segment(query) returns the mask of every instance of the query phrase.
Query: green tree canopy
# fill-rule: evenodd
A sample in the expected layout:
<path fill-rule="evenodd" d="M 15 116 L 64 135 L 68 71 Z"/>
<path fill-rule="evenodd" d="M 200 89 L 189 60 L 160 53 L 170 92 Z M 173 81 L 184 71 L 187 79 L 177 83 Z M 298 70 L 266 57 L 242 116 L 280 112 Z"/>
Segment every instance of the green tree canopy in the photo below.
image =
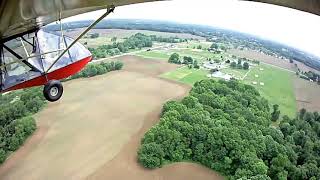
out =
<path fill-rule="evenodd" d="M 302 109 L 297 117 L 292 119 L 285 115 L 277 128 L 271 125 L 272 114 L 267 100 L 262 97 L 254 87 L 240 83 L 234 80 L 228 81 L 201 80 L 194 85 L 188 96 L 180 101 L 169 101 L 164 105 L 160 121 L 145 134 L 138 152 L 139 162 L 144 166 L 150 168 L 157 168 L 171 162 L 190 161 L 197 162 L 221 173 L 231 179 L 320 179 L 320 159 L 319 155 L 320 149 L 320 113 L 312 113 Z M 278 113 L 279 106 L 275 105 L 272 111 Z"/>

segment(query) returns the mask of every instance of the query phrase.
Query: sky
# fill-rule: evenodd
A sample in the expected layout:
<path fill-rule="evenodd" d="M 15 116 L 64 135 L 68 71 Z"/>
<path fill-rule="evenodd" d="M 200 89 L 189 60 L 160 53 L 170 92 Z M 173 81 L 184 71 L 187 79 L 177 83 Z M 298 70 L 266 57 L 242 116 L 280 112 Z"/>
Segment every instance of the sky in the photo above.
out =
<path fill-rule="evenodd" d="M 176 22 L 206 25 L 234 30 L 247 33 L 286 44 L 316 55 L 320 57 L 320 16 L 318 16 L 300 11 L 268 4 L 243 1 L 233 0 L 175 0 L 171 1 L 167 1 L 146 3 L 119 7 L 116 8 L 114 13 L 107 17 L 107 19 L 137 19 L 160 20 L 172 21 Z M 64 21 L 72 21 L 92 19 L 97 19 L 105 10 L 101 10 L 76 16 L 67 19 Z"/>

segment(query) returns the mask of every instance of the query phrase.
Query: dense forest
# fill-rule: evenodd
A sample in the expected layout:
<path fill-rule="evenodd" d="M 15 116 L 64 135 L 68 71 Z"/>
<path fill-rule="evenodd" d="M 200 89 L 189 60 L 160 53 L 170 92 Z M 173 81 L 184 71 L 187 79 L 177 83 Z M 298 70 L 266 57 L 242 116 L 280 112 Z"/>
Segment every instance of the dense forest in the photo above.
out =
<path fill-rule="evenodd" d="M 160 122 L 149 130 L 142 139 L 138 154 L 138 160 L 145 168 L 157 168 L 173 162 L 189 161 L 199 163 L 221 173 L 231 179 L 254 179 L 258 180 L 267 179 L 320 179 L 320 171 L 319 167 L 320 159 L 319 155 L 320 151 L 320 117 L 318 113 L 312 113 L 302 109 L 294 119 L 284 116 L 278 127 L 273 125 L 271 120 L 276 112 L 272 112 L 267 100 L 260 96 L 259 92 L 252 86 L 243 84 L 235 80 L 229 81 L 202 80 L 194 85 L 189 95 L 180 101 L 169 101 L 163 107 Z"/>
<path fill-rule="evenodd" d="M 36 123 L 34 119 L 31 115 L 37 112 L 42 108 L 45 103 L 41 88 L 31 88 L 26 90 L 15 91 L 5 95 L 0 95 L 0 146 L 0 163 L 4 162 L 8 155 L 9 155 L 20 147 L 26 139 L 28 137 L 35 131 L 36 127 Z"/>
<path fill-rule="evenodd" d="M 34 88 L 29 88 L 27 89 L 14 91 L 6 94 L 1 94 L 0 99 L 0 163 L 3 163 L 6 159 L 11 153 L 19 148 L 24 142 L 36 129 L 36 124 L 35 119 L 31 116 L 43 108 L 46 102 L 42 93 L 42 87 L 36 87 Z M 90 77 L 106 73 L 111 71 L 120 70 L 123 66 L 123 62 L 103 62 L 99 64 L 90 64 L 85 67 L 82 71 L 72 77 L 68 78 L 68 80 L 72 79 Z"/>

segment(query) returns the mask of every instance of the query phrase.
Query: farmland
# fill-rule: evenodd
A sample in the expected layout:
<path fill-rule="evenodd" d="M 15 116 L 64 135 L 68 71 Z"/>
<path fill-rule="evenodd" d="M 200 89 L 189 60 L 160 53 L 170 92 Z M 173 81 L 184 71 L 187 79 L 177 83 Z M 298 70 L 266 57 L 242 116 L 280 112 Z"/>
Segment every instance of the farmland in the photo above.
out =
<path fill-rule="evenodd" d="M 262 55 L 252 54 L 250 51 L 249 58 L 262 58 L 263 60 L 261 64 L 256 66 L 252 66 L 250 72 L 248 70 L 227 68 L 221 69 L 221 72 L 231 74 L 238 79 L 242 79 L 244 83 L 256 86 L 260 93 L 272 104 L 276 104 L 280 105 L 281 114 L 290 116 L 291 117 L 295 116 L 297 108 L 295 94 L 293 86 L 294 80 L 293 82 L 294 74 L 290 68 L 290 63 L 283 60 L 280 63 L 276 62 L 276 58 L 270 57 L 266 55 Z M 177 53 L 181 56 L 190 56 L 199 61 L 204 63 L 207 58 L 220 59 L 221 57 L 228 58 L 230 54 L 226 53 L 217 55 L 204 50 L 190 49 L 186 48 L 182 49 L 174 48 L 167 50 L 160 50 L 138 53 L 139 56 L 162 59 L 164 60 L 168 59 L 170 53 Z M 161 75 L 161 77 L 192 85 L 197 81 L 207 78 L 209 71 L 202 69 L 199 70 L 195 69 L 190 69 L 187 67 L 182 67 Z M 235 55 L 245 55 L 245 53 L 243 52 L 236 51 Z M 257 85 L 252 83 L 257 81 Z M 261 82 L 265 85 L 260 85 Z"/>
<path fill-rule="evenodd" d="M 141 168 L 135 160 L 137 148 L 140 140 L 144 133 L 157 121 L 159 112 L 163 103 L 169 99 L 183 97 L 191 87 L 182 84 L 158 78 L 160 74 L 173 70 L 178 67 L 162 61 L 146 59 L 130 56 L 126 56 L 119 59 L 126 64 L 122 71 L 87 79 L 82 79 L 70 81 L 64 84 L 65 93 L 61 101 L 50 104 L 42 111 L 35 116 L 38 125 L 38 129 L 31 139 L 2 165 L 0 169 L 0 179 L 83 179 L 89 176 L 93 179 L 104 179 L 108 176 L 112 179 L 148 179 L 164 177 L 168 179 L 179 179 L 187 177 L 206 179 L 211 178 L 222 179 L 218 175 L 198 165 L 187 163 L 172 165 L 158 171 L 152 171 Z M 128 173 L 123 173 L 125 164 Z M 174 173 L 177 168 L 180 173 Z"/>
<path fill-rule="evenodd" d="M 264 97 L 272 104 L 278 104 L 283 115 L 287 115 L 291 117 L 295 116 L 296 110 L 296 105 L 294 92 L 293 85 L 293 80 L 294 74 L 283 70 L 275 68 L 269 65 L 262 64 L 251 69 L 250 72 L 244 70 L 232 69 L 231 68 L 220 70 L 223 72 L 231 74 L 238 78 L 243 78 L 247 73 L 247 76 L 243 80 L 244 83 L 255 86 L 259 91 L 263 97 Z M 200 80 L 206 79 L 209 72 L 201 69 L 199 70 L 191 69 L 191 70 L 186 67 L 182 67 L 174 71 L 161 75 L 162 77 L 174 80 L 191 85 Z M 254 81 L 258 84 L 253 84 Z M 261 82 L 265 85 L 260 85 Z"/>
<path fill-rule="evenodd" d="M 183 64 L 171 64 L 167 62 L 172 53 L 178 53 L 180 57 L 189 56 L 196 60 L 202 65 L 209 59 L 223 61 L 229 59 L 234 55 L 259 60 L 261 64 L 252 64 L 249 69 L 231 68 L 229 64 L 220 69 L 222 73 L 230 74 L 241 82 L 254 86 L 264 98 L 268 100 L 271 106 L 277 103 L 280 107 L 281 115 L 295 117 L 297 109 L 304 108 L 315 111 L 320 109 L 318 94 L 320 86 L 297 77 L 294 73 L 295 68 L 289 62 L 254 51 L 234 49 L 217 53 L 208 51 L 212 43 L 198 36 L 188 34 L 168 33 L 140 30 L 109 30 L 95 29 L 90 33 L 99 33 L 100 37 L 96 38 L 85 38 L 80 41 L 89 47 L 96 48 L 103 45 L 114 43 L 113 37 L 117 37 L 116 42 L 123 42 L 127 38 L 138 33 L 168 37 L 191 38 L 188 42 L 176 43 L 156 43 L 157 48 L 130 49 L 127 53 L 117 55 L 117 59 L 124 63 L 123 70 L 87 79 L 72 80 L 64 84 L 65 93 L 61 101 L 50 104 L 42 111 L 34 116 L 37 121 L 38 129 L 32 137 L 0 167 L 0 179 L 133 179 L 215 179 L 224 179 L 219 174 L 198 164 L 187 162 L 170 164 L 155 170 L 146 170 L 137 163 L 137 151 L 143 135 L 154 125 L 158 123 L 162 105 L 169 100 L 179 99 L 186 96 L 194 83 L 201 80 L 209 78 L 210 70 L 203 68 L 193 68 Z M 76 36 L 80 29 L 68 32 L 72 36 Z M 115 57 L 107 56 L 102 61 L 107 61 Z M 219 41 L 218 45 L 225 45 Z"/>

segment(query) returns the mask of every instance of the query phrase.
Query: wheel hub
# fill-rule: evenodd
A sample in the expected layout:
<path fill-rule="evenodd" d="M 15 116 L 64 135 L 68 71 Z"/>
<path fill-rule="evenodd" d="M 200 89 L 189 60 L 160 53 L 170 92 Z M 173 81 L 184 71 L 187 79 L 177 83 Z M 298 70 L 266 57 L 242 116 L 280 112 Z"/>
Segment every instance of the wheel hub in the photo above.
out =
<path fill-rule="evenodd" d="M 59 92 L 59 89 L 56 87 L 52 87 L 50 90 L 50 95 L 53 96 L 57 96 Z"/>

